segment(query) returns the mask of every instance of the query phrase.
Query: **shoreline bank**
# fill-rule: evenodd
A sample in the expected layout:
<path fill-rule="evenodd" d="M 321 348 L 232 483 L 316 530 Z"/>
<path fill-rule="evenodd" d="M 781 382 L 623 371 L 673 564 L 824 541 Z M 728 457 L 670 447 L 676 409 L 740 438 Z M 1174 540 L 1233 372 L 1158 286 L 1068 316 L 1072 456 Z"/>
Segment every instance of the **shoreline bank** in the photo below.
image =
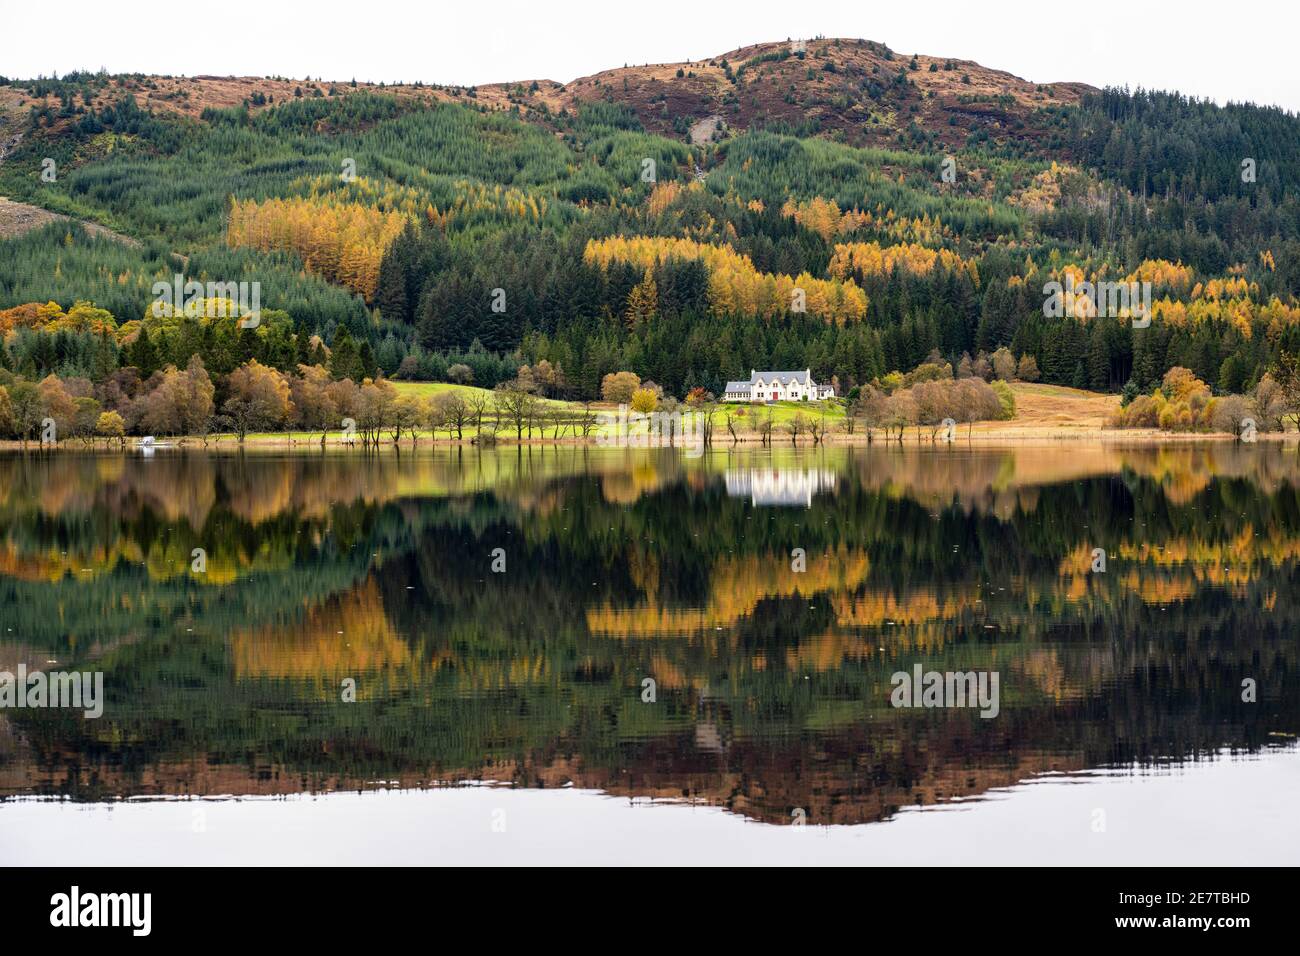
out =
<path fill-rule="evenodd" d="M 305 451 L 329 449 L 362 453 L 378 451 L 402 451 L 444 447 L 492 448 L 550 446 L 635 449 L 656 448 L 698 449 L 702 444 L 693 440 L 620 440 L 573 437 L 496 438 L 485 442 L 469 435 L 459 438 L 403 435 L 397 442 L 386 436 L 377 443 L 345 440 L 339 433 L 328 433 L 323 443 L 319 432 L 249 434 L 242 443 L 234 436 L 174 436 L 144 445 L 138 437 L 120 441 L 70 439 L 54 444 L 0 439 L 0 451 L 54 452 L 115 451 L 142 453 L 179 450 L 222 451 L 245 448 Z M 1258 433 L 1254 441 L 1244 441 L 1229 433 L 1163 432 L 1147 429 L 1044 428 L 1040 426 L 1017 428 L 1003 426 L 962 430 L 949 442 L 927 428 L 908 430 L 902 439 L 894 432 L 887 439 L 882 433 L 825 436 L 819 439 L 773 435 L 767 442 L 757 435 L 744 435 L 734 439 L 725 433 L 703 446 L 716 450 L 731 447 L 757 448 L 770 447 L 924 447 L 1046 444 L 1050 445 L 1091 444 L 1149 446 L 1209 443 L 1285 443 L 1300 440 L 1300 432 Z"/>

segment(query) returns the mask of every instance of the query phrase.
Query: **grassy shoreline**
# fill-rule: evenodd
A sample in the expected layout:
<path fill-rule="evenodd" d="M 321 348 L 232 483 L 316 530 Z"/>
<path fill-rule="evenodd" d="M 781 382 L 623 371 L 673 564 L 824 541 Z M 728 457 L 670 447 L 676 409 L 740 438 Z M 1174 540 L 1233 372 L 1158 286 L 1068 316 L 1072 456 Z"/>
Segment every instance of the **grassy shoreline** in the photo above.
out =
<path fill-rule="evenodd" d="M 439 435 L 435 440 L 425 431 L 413 437 L 405 433 L 398 443 L 386 435 L 377 446 L 344 441 L 340 433 L 330 432 L 322 444 L 320 432 L 250 433 L 241 444 L 234 435 L 178 436 L 160 439 L 152 446 L 141 445 L 139 438 L 127 438 L 124 442 L 72 439 L 53 445 L 0 439 L 0 451 L 132 451 L 181 449 L 207 451 L 250 449 L 309 451 L 332 450 L 360 453 L 461 447 L 490 448 L 561 446 L 632 449 L 654 447 L 698 448 L 698 442 L 684 441 L 650 443 L 643 435 L 621 442 L 595 437 L 570 437 L 498 438 L 491 442 L 477 442 L 471 434 L 459 439 Z M 716 433 L 709 447 L 715 449 L 776 447 L 925 447 L 1033 444 L 1055 445 L 1088 444 L 1155 446 L 1239 441 L 1229 433 L 1170 432 L 1148 429 L 1047 429 L 1037 426 L 1014 427 L 1004 423 L 981 423 L 995 427 L 980 428 L 978 423 L 969 433 L 963 426 L 951 442 L 932 436 L 933 429 L 909 427 L 901 441 L 896 432 L 887 439 L 877 430 L 869 440 L 865 433 L 827 435 L 817 442 L 805 435 L 792 442 L 791 436 L 776 434 L 765 444 L 758 435 L 741 435 L 734 441 L 730 435 Z M 1258 433 L 1255 443 L 1300 441 L 1300 432 Z"/>
<path fill-rule="evenodd" d="M 1107 422 L 1119 406 L 1120 396 L 1049 385 L 1018 382 L 1011 384 L 1017 403 L 1014 419 L 958 423 L 954 444 L 1065 444 L 1081 442 L 1121 445 L 1175 445 L 1198 442 L 1237 441 L 1233 434 L 1112 428 Z M 774 424 L 767 444 L 777 447 L 793 445 L 787 425 L 798 415 L 820 421 L 831 429 L 817 441 L 806 431 L 793 443 L 801 447 L 901 444 L 897 431 L 887 437 L 879 427 L 866 431 L 859 421 L 852 435 L 845 430 L 846 406 L 838 401 L 715 406 L 711 447 L 761 447 L 766 443 L 752 422 L 770 415 Z M 517 438 L 513 424 L 494 420 L 495 428 L 482 429 L 492 439 L 480 442 L 478 429 L 467 421 L 458 439 L 453 428 L 403 430 L 398 450 L 439 446 L 484 446 L 563 445 L 597 447 L 650 447 L 647 422 L 632 424 L 625 443 L 602 437 L 599 424 L 584 438 L 575 425 L 546 420 Z M 157 447 L 217 450 L 240 447 L 307 451 L 322 448 L 321 431 L 250 432 L 241 445 L 234 434 L 171 436 L 156 436 Z M 141 448 L 140 438 L 129 436 L 123 441 L 71 439 L 50 447 L 31 441 L 0 440 L 0 450 L 55 448 L 62 450 Z M 426 398 L 449 392 L 468 398 L 475 393 L 493 394 L 489 390 L 447 383 L 393 382 L 398 394 Z M 618 406 L 608 402 L 585 403 L 542 398 L 541 403 L 551 411 L 596 415 L 603 423 L 618 415 Z M 901 441 L 904 447 L 943 445 L 936 427 L 909 425 Z M 359 432 L 353 442 L 344 441 L 340 430 L 326 432 L 324 448 L 365 451 Z M 1282 441 L 1300 438 L 1297 432 L 1258 432 L 1257 440 Z M 391 429 L 383 429 L 378 449 L 394 449 Z M 699 444 L 694 434 L 673 443 L 680 448 Z M 727 411 L 732 412 L 736 436 L 727 431 Z"/>

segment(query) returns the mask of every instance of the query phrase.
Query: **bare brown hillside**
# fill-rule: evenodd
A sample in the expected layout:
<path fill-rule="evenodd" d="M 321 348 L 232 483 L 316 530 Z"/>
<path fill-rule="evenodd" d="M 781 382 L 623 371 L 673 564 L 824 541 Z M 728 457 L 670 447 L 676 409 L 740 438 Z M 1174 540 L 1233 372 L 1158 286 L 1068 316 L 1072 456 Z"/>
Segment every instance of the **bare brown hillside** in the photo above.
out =
<path fill-rule="evenodd" d="M 93 236 L 112 239 L 131 246 L 140 246 L 139 242 L 95 223 L 83 222 L 25 203 L 15 202 L 0 195 L 0 239 L 14 238 L 57 221 L 76 222 Z"/>
<path fill-rule="evenodd" d="M 380 85 L 343 80 L 202 76 L 118 76 L 91 98 L 97 108 L 131 93 L 143 108 L 198 118 L 204 109 L 247 105 L 257 111 L 301 97 L 344 96 L 367 89 L 425 101 L 458 102 L 502 110 L 517 109 L 525 119 L 549 125 L 561 110 L 574 111 L 582 102 L 607 101 L 628 106 L 648 130 L 686 140 L 693 126 L 709 138 L 761 124 L 783 124 L 807 130 L 812 123 L 820 133 L 858 144 L 893 144 L 914 126 L 943 146 L 960 146 L 972 132 L 981 131 L 995 140 L 1008 136 L 1033 140 L 1047 133 L 1045 107 L 1073 104 L 1091 87 L 1080 83 L 1037 84 L 973 62 L 891 51 L 884 45 L 869 40 L 839 38 L 810 40 L 801 45 L 787 41 L 757 44 L 700 60 L 617 67 L 564 83 L 548 79 L 508 81 L 472 88 L 436 85 Z M 57 106 L 57 100 L 31 98 L 18 88 L 0 89 L 0 114 L 26 111 L 33 103 Z"/>
<path fill-rule="evenodd" d="M 858 143 L 888 143 L 914 122 L 946 145 L 960 145 L 971 131 L 982 128 L 995 138 L 1002 133 L 1031 137 L 1042 132 L 1041 108 L 1075 103 L 1091 87 L 1073 82 L 1041 86 L 973 62 L 891 52 L 882 44 L 856 39 L 809 40 L 802 48 L 787 41 L 748 46 L 706 60 L 613 69 L 572 81 L 558 94 L 541 91 L 534 95 L 553 109 L 558 105 L 573 107 L 578 101 L 611 100 L 631 107 L 649 130 L 672 134 L 677 116 L 695 120 L 720 115 L 731 129 L 744 129 L 758 123 L 782 122 L 794 127 L 814 120 L 822 131 Z"/>

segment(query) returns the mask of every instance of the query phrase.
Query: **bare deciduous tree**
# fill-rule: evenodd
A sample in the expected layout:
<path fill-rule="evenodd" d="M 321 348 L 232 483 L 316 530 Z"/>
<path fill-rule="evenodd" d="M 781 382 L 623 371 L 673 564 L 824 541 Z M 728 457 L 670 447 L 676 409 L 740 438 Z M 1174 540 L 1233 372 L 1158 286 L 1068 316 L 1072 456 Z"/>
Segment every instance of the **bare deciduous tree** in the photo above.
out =
<path fill-rule="evenodd" d="M 442 421 L 450 433 L 454 428 L 457 441 L 463 440 L 463 429 L 471 419 L 473 413 L 469 404 L 457 392 L 448 392 L 438 397 L 441 407 L 441 415 Z"/>

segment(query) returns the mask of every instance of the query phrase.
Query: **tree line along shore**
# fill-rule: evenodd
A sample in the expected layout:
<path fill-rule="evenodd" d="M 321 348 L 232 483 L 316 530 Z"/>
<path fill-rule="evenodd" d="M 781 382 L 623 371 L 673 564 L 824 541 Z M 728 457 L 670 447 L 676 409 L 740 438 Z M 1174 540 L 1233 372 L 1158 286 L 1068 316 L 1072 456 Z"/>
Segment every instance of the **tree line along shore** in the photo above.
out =
<path fill-rule="evenodd" d="M 1009 381 L 979 367 L 954 369 L 936 356 L 907 373 L 895 372 L 844 395 L 820 401 L 724 402 L 699 387 L 679 398 L 627 371 L 604 376 L 601 401 L 572 401 L 546 397 L 547 367 L 520 366 L 515 377 L 486 390 L 469 384 L 392 381 L 383 377 L 335 378 L 325 366 L 301 364 L 289 373 L 250 359 L 225 376 L 213 377 L 196 354 L 183 370 L 169 365 L 142 381 L 134 368 L 120 369 L 100 383 L 51 375 L 34 382 L 0 368 L 0 439 L 6 447 L 106 447 L 161 443 L 201 447 L 241 445 L 378 447 L 460 442 L 484 445 L 527 442 L 653 445 L 793 444 L 1077 439 L 1166 441 L 1217 436 L 1248 440 L 1294 433 L 1300 414 L 1300 374 L 1287 355 L 1248 395 L 1217 396 L 1188 369 L 1172 368 L 1149 393 L 1116 396 L 1024 381 L 1025 364 L 994 355 Z"/>

